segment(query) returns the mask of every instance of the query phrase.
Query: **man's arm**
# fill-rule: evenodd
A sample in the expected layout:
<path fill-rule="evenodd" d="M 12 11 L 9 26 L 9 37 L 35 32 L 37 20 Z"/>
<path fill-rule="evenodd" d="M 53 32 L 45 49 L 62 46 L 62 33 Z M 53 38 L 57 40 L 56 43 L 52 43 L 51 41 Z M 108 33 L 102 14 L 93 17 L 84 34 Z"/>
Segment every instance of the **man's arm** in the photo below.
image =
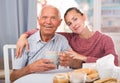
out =
<path fill-rule="evenodd" d="M 23 76 L 28 75 L 26 74 L 30 74 L 29 66 L 26 67 L 19 70 L 13 70 L 10 76 L 10 78 L 11 82 L 12 82 Z"/>
<path fill-rule="evenodd" d="M 18 40 L 16 46 L 16 57 L 21 57 L 23 48 L 25 47 L 27 51 L 29 51 L 29 47 L 27 38 L 31 35 L 35 33 L 35 32 L 39 30 L 40 29 L 34 28 L 36 29 L 33 29 L 22 34 Z"/>
<path fill-rule="evenodd" d="M 57 66 L 54 64 L 46 64 L 48 63 L 52 63 L 54 62 L 48 59 L 40 59 L 36 61 L 31 64 L 30 64 L 25 67 L 21 69 L 15 69 L 17 70 L 14 69 L 10 76 L 10 78 L 11 82 L 12 82 L 23 76 L 33 73 L 38 72 L 42 72 L 55 69 Z"/>

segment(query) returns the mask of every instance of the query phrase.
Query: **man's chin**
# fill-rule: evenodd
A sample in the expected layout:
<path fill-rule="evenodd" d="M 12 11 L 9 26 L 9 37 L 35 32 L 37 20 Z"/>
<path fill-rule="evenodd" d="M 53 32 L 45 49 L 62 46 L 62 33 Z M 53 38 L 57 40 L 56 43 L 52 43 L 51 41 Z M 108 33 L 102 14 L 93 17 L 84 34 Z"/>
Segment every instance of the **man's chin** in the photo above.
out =
<path fill-rule="evenodd" d="M 55 34 L 53 33 L 48 33 L 45 35 L 49 36 L 53 36 Z"/>

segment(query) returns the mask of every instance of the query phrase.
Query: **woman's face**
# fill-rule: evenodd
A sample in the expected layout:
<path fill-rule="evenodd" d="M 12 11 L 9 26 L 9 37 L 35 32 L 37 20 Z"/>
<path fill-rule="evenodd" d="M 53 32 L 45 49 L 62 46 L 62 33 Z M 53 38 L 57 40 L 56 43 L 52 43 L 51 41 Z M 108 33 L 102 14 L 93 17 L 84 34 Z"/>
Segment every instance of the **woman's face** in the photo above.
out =
<path fill-rule="evenodd" d="M 84 29 L 85 25 L 85 21 L 86 19 L 84 13 L 82 16 L 81 14 L 76 12 L 75 10 L 70 10 L 72 11 L 69 11 L 65 17 L 65 19 L 66 23 L 69 27 L 74 33 L 81 34 Z"/>

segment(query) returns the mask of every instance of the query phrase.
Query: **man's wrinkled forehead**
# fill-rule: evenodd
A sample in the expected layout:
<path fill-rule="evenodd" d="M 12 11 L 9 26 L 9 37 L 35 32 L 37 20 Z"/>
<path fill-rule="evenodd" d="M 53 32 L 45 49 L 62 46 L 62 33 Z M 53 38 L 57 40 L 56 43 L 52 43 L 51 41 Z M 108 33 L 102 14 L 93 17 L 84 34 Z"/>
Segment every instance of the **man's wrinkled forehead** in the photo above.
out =
<path fill-rule="evenodd" d="M 59 10 L 55 7 L 51 5 L 47 5 L 43 7 L 39 15 L 40 17 L 42 13 L 45 12 L 49 11 L 50 10 L 55 10 L 58 14 L 58 15 L 61 19 L 61 16 Z"/>

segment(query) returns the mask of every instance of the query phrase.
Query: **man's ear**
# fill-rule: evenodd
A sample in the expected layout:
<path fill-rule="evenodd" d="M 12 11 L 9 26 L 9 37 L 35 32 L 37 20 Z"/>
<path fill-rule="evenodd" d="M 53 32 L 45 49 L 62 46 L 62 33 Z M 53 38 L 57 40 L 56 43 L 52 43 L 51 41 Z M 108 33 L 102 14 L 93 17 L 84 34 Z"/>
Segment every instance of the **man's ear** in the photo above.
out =
<path fill-rule="evenodd" d="M 38 17 L 37 16 L 38 25 L 39 23 L 40 18 Z"/>
<path fill-rule="evenodd" d="M 60 21 L 60 25 L 62 21 L 62 20 L 61 18 Z"/>
<path fill-rule="evenodd" d="M 39 21 L 39 17 L 37 17 L 38 22 Z"/>
<path fill-rule="evenodd" d="M 61 18 L 58 25 L 59 26 L 61 24 L 62 20 Z"/>

